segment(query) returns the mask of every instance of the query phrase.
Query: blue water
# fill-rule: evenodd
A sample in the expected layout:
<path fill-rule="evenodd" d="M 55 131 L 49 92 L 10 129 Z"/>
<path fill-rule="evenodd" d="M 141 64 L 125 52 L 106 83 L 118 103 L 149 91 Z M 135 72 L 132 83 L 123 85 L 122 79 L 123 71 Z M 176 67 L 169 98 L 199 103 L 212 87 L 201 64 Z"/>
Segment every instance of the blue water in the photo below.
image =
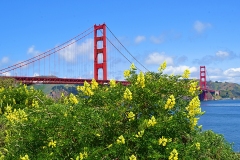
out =
<path fill-rule="evenodd" d="M 198 123 L 199 125 L 203 125 L 203 130 L 212 130 L 217 133 L 222 134 L 228 142 L 233 143 L 233 147 L 234 151 L 240 152 L 240 100 L 221 100 L 217 101 L 207 101 L 201 102 L 201 105 L 202 111 L 205 111 L 205 114 L 201 116 L 199 121 Z"/>

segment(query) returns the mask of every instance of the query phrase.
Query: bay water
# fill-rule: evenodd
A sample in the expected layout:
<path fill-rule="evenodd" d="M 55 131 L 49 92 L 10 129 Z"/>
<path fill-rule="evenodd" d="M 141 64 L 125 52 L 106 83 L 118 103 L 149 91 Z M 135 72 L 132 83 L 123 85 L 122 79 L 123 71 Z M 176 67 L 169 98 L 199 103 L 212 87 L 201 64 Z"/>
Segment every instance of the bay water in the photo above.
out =
<path fill-rule="evenodd" d="M 240 100 L 218 100 L 216 101 L 202 101 L 201 103 L 201 107 L 202 111 L 205 111 L 205 114 L 200 117 L 198 124 L 202 126 L 203 130 L 211 130 L 215 132 L 215 133 L 222 134 L 226 140 L 230 143 L 233 143 L 233 147 L 234 151 L 239 152 L 240 152 Z"/>

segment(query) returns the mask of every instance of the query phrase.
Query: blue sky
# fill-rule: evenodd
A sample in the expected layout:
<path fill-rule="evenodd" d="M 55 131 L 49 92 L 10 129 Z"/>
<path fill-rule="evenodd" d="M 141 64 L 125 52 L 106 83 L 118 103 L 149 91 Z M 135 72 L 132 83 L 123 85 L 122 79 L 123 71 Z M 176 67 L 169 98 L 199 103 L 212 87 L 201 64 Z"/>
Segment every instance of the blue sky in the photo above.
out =
<path fill-rule="evenodd" d="M 144 0 L 120 1 L 109 0 L 99 1 L 76 0 L 66 1 L 61 0 L 55 1 L 49 1 L 45 0 L 37 1 L 26 1 L 1 0 L 0 5 L 0 69 L 29 58 L 34 55 L 38 54 L 56 46 L 64 42 L 87 29 L 95 24 L 100 24 L 105 23 L 121 41 L 124 46 L 145 66 L 152 71 L 157 71 L 158 66 L 166 59 L 168 66 L 165 72 L 168 73 L 180 74 L 188 67 L 191 71 L 191 78 L 199 78 L 199 66 L 205 65 L 207 69 L 207 80 L 240 83 L 240 8 L 240 1 L 236 0 L 183 0 L 179 1 L 175 0 L 156 0 L 148 1 Z M 122 70 L 127 69 L 124 64 Z"/>

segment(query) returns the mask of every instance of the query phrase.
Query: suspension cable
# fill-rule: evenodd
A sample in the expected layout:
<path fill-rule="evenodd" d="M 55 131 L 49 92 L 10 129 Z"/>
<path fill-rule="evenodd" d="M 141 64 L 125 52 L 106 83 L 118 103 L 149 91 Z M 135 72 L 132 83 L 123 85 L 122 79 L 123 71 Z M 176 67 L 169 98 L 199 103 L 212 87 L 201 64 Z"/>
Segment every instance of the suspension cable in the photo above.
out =
<path fill-rule="evenodd" d="M 47 51 L 43 53 L 29 59 L 18 63 L 13 65 L 0 70 L 0 74 L 5 73 L 12 70 L 17 68 L 21 68 L 22 66 L 26 66 L 28 64 L 37 61 L 33 59 L 36 59 L 37 57 L 37 60 L 41 59 L 46 57 L 46 55 L 45 54 L 54 50 L 70 42 L 81 35 L 93 28 L 94 27 L 91 27 L 89 28 L 83 32 L 74 37 L 67 41 Z M 88 35 L 93 32 L 93 31 L 87 34 Z M 82 39 L 82 37 L 80 38 L 78 38 L 78 40 Z M 47 55 L 48 56 L 52 54 L 53 53 Z M 84 37 L 87 35 L 83 36 Z M 63 48 L 65 48 L 64 46 Z M 54 53 L 56 52 L 52 52 Z M 29 61 L 31 62 L 28 62 Z M 27 62 L 29 63 L 26 63 Z M 11 69 L 12 68 L 14 69 Z"/>
<path fill-rule="evenodd" d="M 142 64 L 132 55 L 120 41 L 113 33 L 108 27 L 109 26 L 106 26 L 108 29 L 116 39 L 121 45 L 131 56 L 133 58 L 144 68 L 146 69 L 144 70 L 150 71 L 144 66 L 142 65 L 144 64 Z M 121 54 L 123 55 L 122 52 Z M 127 59 L 125 56 L 124 57 Z M 110 43 L 111 43 L 111 42 L 110 41 Z M 128 59 L 128 61 L 129 61 L 129 60 Z M 130 63 L 131 63 L 131 62 L 130 61 Z"/>

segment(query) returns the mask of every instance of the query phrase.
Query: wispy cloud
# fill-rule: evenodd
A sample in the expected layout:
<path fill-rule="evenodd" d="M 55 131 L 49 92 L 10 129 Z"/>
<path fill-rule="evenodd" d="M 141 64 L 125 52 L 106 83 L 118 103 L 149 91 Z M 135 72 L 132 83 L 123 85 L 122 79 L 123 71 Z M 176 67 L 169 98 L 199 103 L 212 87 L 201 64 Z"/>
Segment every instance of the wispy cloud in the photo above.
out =
<path fill-rule="evenodd" d="M 175 66 L 177 67 L 172 66 L 168 66 L 164 71 L 165 73 L 170 74 L 180 75 L 184 73 L 183 72 L 187 69 L 189 69 L 191 74 L 196 72 L 199 70 L 195 67 L 191 67 L 183 65 L 179 65 L 181 66 Z"/>
<path fill-rule="evenodd" d="M 87 40 L 80 44 L 79 44 L 75 41 L 74 40 L 70 42 L 72 44 L 70 45 L 64 49 L 63 49 L 59 51 L 58 52 L 61 57 L 65 59 L 65 61 L 70 62 L 74 62 L 76 60 L 77 56 L 82 55 L 89 55 L 88 58 L 92 60 L 93 60 L 93 39 L 87 39 Z"/>
<path fill-rule="evenodd" d="M 222 73 L 226 76 L 229 77 L 240 77 L 240 68 L 230 68 L 226 70 Z"/>
<path fill-rule="evenodd" d="M 2 63 L 0 64 L 5 64 L 9 62 L 9 58 L 7 57 L 3 57 L 0 62 Z"/>
<path fill-rule="evenodd" d="M 33 54 L 31 55 L 35 56 L 41 53 L 40 51 L 36 50 L 35 51 L 35 46 L 33 44 L 32 46 L 28 48 L 27 53 L 29 54 Z"/>
<path fill-rule="evenodd" d="M 231 68 L 224 70 L 223 70 L 219 68 L 208 68 L 206 69 L 207 73 L 207 81 L 213 81 L 226 82 L 239 83 L 240 79 L 240 68 Z"/>
<path fill-rule="evenodd" d="M 11 76 L 11 73 L 10 72 L 6 72 L 1 74 L 4 76 Z"/>
<path fill-rule="evenodd" d="M 198 33 L 202 33 L 207 29 L 211 28 L 213 26 L 209 23 L 205 23 L 197 20 L 198 21 L 195 21 L 193 26 L 194 30 Z"/>
<path fill-rule="evenodd" d="M 209 64 L 221 61 L 232 60 L 230 59 L 240 58 L 239 56 L 234 53 L 230 51 L 222 51 L 220 50 L 216 52 L 215 55 L 207 55 L 203 57 L 200 59 L 196 59 L 192 62 L 195 63 L 197 63 L 201 65 Z"/>
<path fill-rule="evenodd" d="M 146 38 L 145 36 L 137 36 L 135 39 L 135 43 L 139 43 L 143 42 Z"/>
<path fill-rule="evenodd" d="M 150 39 L 153 43 L 158 44 L 159 44 L 163 43 L 165 39 L 164 36 L 165 35 L 161 35 L 157 37 L 155 36 L 151 36 Z"/>
<path fill-rule="evenodd" d="M 169 56 L 166 56 L 164 52 L 160 53 L 156 52 L 149 54 L 145 62 L 147 63 L 145 64 L 156 64 L 160 65 L 162 63 L 166 60 L 166 61 L 168 65 L 172 65 L 173 63 L 173 58 Z"/>
<path fill-rule="evenodd" d="M 181 38 L 181 33 L 177 32 L 173 30 L 167 30 L 169 31 L 165 31 L 160 34 L 161 35 L 155 36 L 151 36 L 150 39 L 151 42 L 156 44 L 160 44 L 170 40 L 176 40 L 180 38 Z"/>

